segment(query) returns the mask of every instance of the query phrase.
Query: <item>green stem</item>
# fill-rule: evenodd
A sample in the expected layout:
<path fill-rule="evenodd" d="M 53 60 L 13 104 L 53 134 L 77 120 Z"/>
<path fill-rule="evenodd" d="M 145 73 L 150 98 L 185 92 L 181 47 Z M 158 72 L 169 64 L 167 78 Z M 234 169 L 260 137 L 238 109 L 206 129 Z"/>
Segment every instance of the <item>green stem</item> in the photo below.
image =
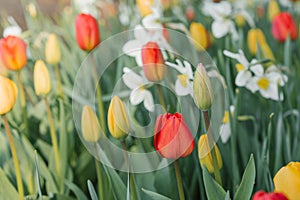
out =
<path fill-rule="evenodd" d="M 177 160 L 174 162 L 176 177 L 178 189 L 180 200 L 185 200 L 184 192 L 182 182 L 180 171 L 179 164 L 178 166 L 178 162 Z"/>
<path fill-rule="evenodd" d="M 129 161 L 128 157 L 126 144 L 124 140 L 121 142 L 122 146 L 122 147 L 124 151 L 125 162 L 128 168 L 129 178 L 131 180 L 129 180 L 131 191 L 132 200 L 137 200 L 137 195 L 135 187 L 134 179 L 132 173 L 129 172 L 130 168 L 129 170 Z"/>
<path fill-rule="evenodd" d="M 64 96 L 62 84 L 61 77 L 58 64 L 56 64 L 55 67 L 55 73 L 57 84 L 57 92 L 60 97 L 64 98 Z"/>
<path fill-rule="evenodd" d="M 215 142 L 212 130 L 208 127 L 210 127 L 210 120 L 209 116 L 208 111 L 203 111 L 204 118 L 205 122 L 208 139 L 208 143 L 211 150 L 212 162 L 214 170 L 214 175 L 217 182 L 222 186 L 222 182 L 220 173 L 218 165 L 216 149 L 215 148 Z"/>
<path fill-rule="evenodd" d="M 15 146 L 12 135 L 7 119 L 5 115 L 2 116 L 4 123 L 4 124 L 8 137 L 12 154 L 13 161 L 14 163 L 16 176 L 17 182 L 17 184 L 19 195 L 20 200 L 24 200 L 24 192 L 23 187 L 21 174 L 20 167 L 19 163 Z"/>
<path fill-rule="evenodd" d="M 17 77 L 19 89 L 20 95 L 20 101 L 22 110 L 22 114 L 23 120 L 25 127 L 25 132 L 26 136 L 29 136 L 29 130 L 27 114 L 26 100 L 24 88 L 22 81 L 21 72 L 19 72 L 21 71 L 17 72 Z"/>
<path fill-rule="evenodd" d="M 103 183 L 102 179 L 103 180 L 101 172 L 101 165 L 97 159 L 95 157 L 95 164 L 97 176 L 98 181 L 98 185 L 99 195 L 98 193 L 99 200 L 104 200 L 104 192 L 103 187 Z M 95 142 L 94 146 L 95 144 L 95 151 L 96 155 L 98 155 L 97 152 L 97 147 Z"/>
<path fill-rule="evenodd" d="M 157 84 L 157 87 L 159 96 L 159 100 L 162 105 L 164 109 L 166 109 L 166 105 L 164 99 L 163 93 L 161 87 L 161 85 Z"/>
<path fill-rule="evenodd" d="M 104 134 L 106 134 L 106 126 L 105 119 L 106 119 L 104 114 L 104 108 L 102 100 L 102 93 L 100 84 L 98 87 L 98 81 L 96 64 L 94 59 L 92 55 L 90 55 L 90 59 L 92 63 L 93 76 L 95 84 L 96 90 L 97 99 L 98 103 L 98 110 L 100 122 L 100 124 Z"/>
<path fill-rule="evenodd" d="M 50 130 L 50 134 L 53 147 L 54 154 L 55 164 L 57 175 L 58 181 L 61 177 L 60 164 L 59 152 L 58 147 L 57 137 L 55 131 L 54 122 L 52 116 L 50 107 L 47 98 L 44 98 L 44 100 L 46 107 L 47 113 L 49 124 Z"/>

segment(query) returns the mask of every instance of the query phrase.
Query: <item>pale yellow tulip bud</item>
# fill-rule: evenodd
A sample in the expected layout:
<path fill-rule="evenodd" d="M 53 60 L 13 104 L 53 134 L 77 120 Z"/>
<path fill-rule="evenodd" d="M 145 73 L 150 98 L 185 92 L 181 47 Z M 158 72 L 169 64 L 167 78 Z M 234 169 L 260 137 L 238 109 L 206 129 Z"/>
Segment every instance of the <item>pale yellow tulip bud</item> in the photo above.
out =
<path fill-rule="evenodd" d="M 48 95 L 51 90 L 52 87 L 49 72 L 43 60 L 37 60 L 34 67 L 34 86 L 35 92 L 37 96 L 44 96 Z"/>
<path fill-rule="evenodd" d="M 154 4 L 154 1 L 152 0 L 137 0 L 136 3 L 138 9 L 142 17 L 143 17 L 152 13 L 151 6 L 155 5 Z"/>
<path fill-rule="evenodd" d="M 194 99 L 195 103 L 201 111 L 202 110 L 207 110 L 211 107 L 213 99 L 213 95 L 212 90 L 211 83 L 207 73 L 203 65 L 200 63 L 197 68 L 196 73 L 195 71 L 193 90 L 194 88 Z"/>
<path fill-rule="evenodd" d="M 263 58 L 268 59 L 275 60 L 273 53 L 271 49 L 267 43 L 262 45 L 261 44 L 261 49 L 263 56 Z"/>
<path fill-rule="evenodd" d="M 207 134 L 204 134 L 200 136 L 198 143 L 198 154 L 201 166 L 205 165 L 209 172 L 212 173 L 214 172 L 213 162 L 211 152 L 211 148 L 210 148 Z M 219 150 L 217 146 L 216 145 L 214 146 L 215 150 L 217 159 L 218 169 L 221 169 L 222 167 L 222 158 Z"/>
<path fill-rule="evenodd" d="M 27 6 L 27 10 L 29 14 L 32 18 L 36 18 L 37 16 L 37 11 L 36 7 L 33 3 L 29 3 Z"/>
<path fill-rule="evenodd" d="M 203 50 L 207 49 L 210 45 L 210 36 L 208 32 L 205 28 L 201 23 L 192 22 L 190 26 L 190 34 L 193 40 L 195 48 L 198 50 Z"/>
<path fill-rule="evenodd" d="M 101 136 L 101 130 L 100 125 L 98 119 L 96 115 L 90 106 L 87 105 L 83 108 L 82 112 L 81 121 L 81 125 L 82 135 L 85 141 L 90 142 L 97 142 Z"/>
<path fill-rule="evenodd" d="M 239 14 L 235 16 L 235 21 L 237 25 L 237 26 L 242 27 L 244 27 L 246 25 L 246 21 L 244 16 L 240 14 Z"/>
<path fill-rule="evenodd" d="M 272 22 L 274 17 L 278 14 L 280 13 L 280 8 L 278 4 L 277 0 L 270 0 L 268 6 L 268 19 Z"/>
<path fill-rule="evenodd" d="M 61 51 L 58 40 L 56 35 L 52 33 L 48 36 L 45 47 L 45 55 L 47 63 L 52 64 L 58 64 L 60 62 L 61 58 Z"/>
<path fill-rule="evenodd" d="M 111 101 L 108 111 L 108 127 L 111 134 L 114 138 L 118 139 L 122 138 L 128 134 L 130 127 L 129 122 L 125 108 L 125 107 L 122 101 L 118 96 L 114 96 Z"/>
<path fill-rule="evenodd" d="M 13 106 L 14 106 L 17 98 L 18 91 L 16 86 L 14 82 L 9 79 L 5 77 L 0 75 L 0 115 L 3 115 L 7 113 L 12 110 Z"/>
<path fill-rule="evenodd" d="M 256 55 L 257 51 L 257 48 L 258 44 L 261 48 L 261 46 L 267 44 L 265 37 L 261 29 L 250 29 L 248 32 L 247 43 L 248 41 L 248 46 L 249 50 L 252 55 Z"/>

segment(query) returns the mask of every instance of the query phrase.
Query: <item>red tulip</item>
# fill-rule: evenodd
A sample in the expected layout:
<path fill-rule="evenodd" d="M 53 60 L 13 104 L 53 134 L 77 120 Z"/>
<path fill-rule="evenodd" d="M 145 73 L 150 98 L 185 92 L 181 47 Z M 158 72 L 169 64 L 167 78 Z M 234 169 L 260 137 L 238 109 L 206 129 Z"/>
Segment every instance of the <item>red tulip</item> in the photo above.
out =
<path fill-rule="evenodd" d="M 257 192 L 256 192 L 254 196 L 253 195 L 252 200 L 288 200 L 288 198 L 284 195 L 281 193 L 267 193 L 263 191 L 259 191 Z"/>
<path fill-rule="evenodd" d="M 161 156 L 170 159 L 176 159 L 180 157 L 185 157 L 191 154 L 195 146 L 193 136 L 191 132 L 185 122 L 181 114 L 177 113 L 173 114 L 167 113 L 168 114 L 161 115 L 157 118 L 155 130 L 154 141 L 154 146 Z"/>
<path fill-rule="evenodd" d="M 12 70 L 21 70 L 26 64 L 27 63 L 26 44 L 23 40 L 18 37 L 14 36 L 7 36 L 7 37 L 0 39 L 0 54 L 2 62 L 7 69 Z"/>
<path fill-rule="evenodd" d="M 143 70 L 146 77 L 149 81 L 154 81 L 152 82 L 160 81 L 163 79 L 166 73 L 166 67 L 164 64 L 164 59 L 162 53 L 159 48 L 158 44 L 154 42 L 149 42 L 143 46 L 142 49 L 142 56 Z"/>
<path fill-rule="evenodd" d="M 281 42 L 285 41 L 286 40 L 288 36 L 293 40 L 295 40 L 297 37 L 297 28 L 295 23 L 290 13 L 286 12 L 282 12 L 274 17 L 272 24 L 272 34 L 275 39 Z"/>
<path fill-rule="evenodd" d="M 100 34 L 98 24 L 95 18 L 91 15 L 82 13 L 76 17 L 76 24 L 75 22 L 76 30 L 76 36 L 77 42 L 80 48 L 83 50 L 89 51 L 95 48 L 100 42 Z"/>

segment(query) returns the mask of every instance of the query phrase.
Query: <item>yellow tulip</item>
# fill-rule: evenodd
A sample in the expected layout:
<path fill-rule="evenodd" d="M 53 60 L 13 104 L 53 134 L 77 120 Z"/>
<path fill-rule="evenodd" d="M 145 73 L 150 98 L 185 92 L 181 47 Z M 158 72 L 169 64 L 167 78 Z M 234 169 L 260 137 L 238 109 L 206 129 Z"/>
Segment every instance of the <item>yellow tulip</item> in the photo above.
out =
<path fill-rule="evenodd" d="M 47 63 L 52 64 L 58 64 L 60 62 L 61 58 L 61 51 L 58 40 L 56 34 L 53 34 L 53 33 L 48 36 L 45 47 L 45 55 Z"/>
<path fill-rule="evenodd" d="M 256 55 L 257 51 L 257 48 L 258 44 L 261 48 L 261 46 L 267 44 L 265 37 L 261 29 L 250 29 L 248 33 L 247 41 L 248 43 L 248 47 L 251 54 Z"/>
<path fill-rule="evenodd" d="M 152 0 L 137 0 L 136 3 L 138 9 L 142 17 L 143 17 L 152 13 L 151 6 L 155 5 L 154 4 L 154 1 Z"/>
<path fill-rule="evenodd" d="M 194 99 L 195 103 L 201 111 L 202 110 L 207 110 L 211 107 L 213 99 L 212 89 L 210 80 L 204 67 L 201 63 L 200 63 L 197 68 L 194 78 L 194 86 L 193 84 L 194 92 Z"/>
<path fill-rule="evenodd" d="M 99 139 L 101 135 L 101 130 L 98 119 L 96 115 L 90 106 L 86 105 L 84 107 L 82 111 L 81 122 L 81 128 L 83 137 L 85 141 L 90 142 L 97 142 Z"/>
<path fill-rule="evenodd" d="M 300 162 L 290 162 L 289 164 L 281 168 L 276 174 L 273 180 L 275 188 L 275 192 L 280 192 L 286 195 L 289 200 L 299 200 L 300 194 Z"/>
<path fill-rule="evenodd" d="M 269 4 L 268 5 L 268 17 L 271 22 L 272 22 L 274 17 L 281 12 L 280 11 L 280 10 L 277 0 L 270 0 Z"/>
<path fill-rule="evenodd" d="M 198 154 L 201 166 L 205 165 L 209 172 L 212 173 L 214 172 L 213 162 L 212 159 L 211 150 L 209 146 L 208 138 L 207 134 L 202 134 L 198 142 Z M 218 165 L 218 169 L 221 169 L 223 164 L 222 162 L 222 158 L 219 150 L 217 146 L 216 145 L 214 146 L 216 153 L 217 161 Z"/>
<path fill-rule="evenodd" d="M 201 23 L 192 22 L 190 26 L 190 34 L 193 40 L 195 48 L 198 50 L 202 50 L 207 49 L 210 45 L 210 36 L 208 32 L 205 28 Z"/>
<path fill-rule="evenodd" d="M 7 113 L 12 110 L 13 106 L 14 106 L 17 98 L 18 91 L 16 86 L 14 82 L 9 79 L 5 77 L 0 75 L 0 115 L 3 115 Z"/>
<path fill-rule="evenodd" d="M 37 60 L 34 67 L 34 86 L 35 92 L 37 96 L 44 96 L 48 95 L 51 90 L 52 87 L 49 72 L 45 64 L 42 60 Z"/>
<path fill-rule="evenodd" d="M 261 49 L 263 56 L 263 58 L 268 59 L 275 60 L 273 53 L 271 49 L 267 43 L 262 45 L 261 44 Z"/>
<path fill-rule="evenodd" d="M 114 96 L 111 101 L 108 111 L 108 127 L 111 134 L 114 138 L 118 139 L 122 138 L 128 134 L 130 128 L 129 123 L 129 122 L 125 108 L 125 107 L 122 101 L 118 96 Z"/>

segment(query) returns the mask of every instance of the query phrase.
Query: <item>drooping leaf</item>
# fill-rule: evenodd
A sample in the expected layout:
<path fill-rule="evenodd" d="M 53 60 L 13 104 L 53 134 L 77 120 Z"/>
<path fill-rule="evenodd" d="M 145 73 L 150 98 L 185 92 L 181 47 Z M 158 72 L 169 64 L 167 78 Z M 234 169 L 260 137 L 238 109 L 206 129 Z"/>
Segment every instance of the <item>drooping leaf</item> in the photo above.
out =
<path fill-rule="evenodd" d="M 241 183 L 236 192 L 234 198 L 234 200 L 249 200 L 251 197 L 252 191 L 254 186 L 256 173 L 254 160 L 253 155 L 252 153 L 249 160 L 249 161 L 243 175 Z"/>
<path fill-rule="evenodd" d="M 92 199 L 93 200 L 98 200 L 98 198 L 96 192 L 92 183 L 89 179 L 87 182 L 88 186 L 88 188 L 90 195 Z"/>
<path fill-rule="evenodd" d="M 6 176 L 3 170 L 0 167 L 0 181 L 1 185 L 0 190 L 0 199 L 19 199 L 19 196 L 16 190 L 12 184 L 10 182 Z"/>
<path fill-rule="evenodd" d="M 171 199 L 167 197 L 160 194 L 156 193 L 152 191 L 147 190 L 143 188 L 142 187 L 142 191 L 148 195 L 152 200 L 171 200 Z"/>

